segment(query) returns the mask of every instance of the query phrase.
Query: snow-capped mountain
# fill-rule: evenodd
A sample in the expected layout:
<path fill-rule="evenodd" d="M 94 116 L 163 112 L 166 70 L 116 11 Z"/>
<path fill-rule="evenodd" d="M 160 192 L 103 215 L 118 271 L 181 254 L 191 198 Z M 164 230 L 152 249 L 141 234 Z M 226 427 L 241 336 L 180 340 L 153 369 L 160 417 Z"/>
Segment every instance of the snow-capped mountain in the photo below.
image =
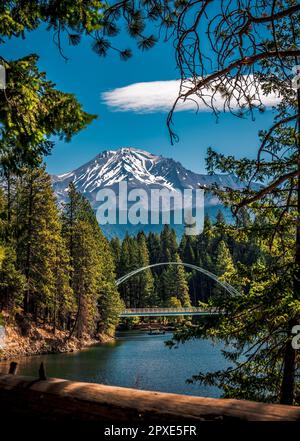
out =
<path fill-rule="evenodd" d="M 118 193 L 119 183 L 126 182 L 129 190 L 135 188 L 144 189 L 148 193 L 152 189 L 161 189 L 165 188 L 173 191 L 182 190 L 189 188 L 196 189 L 200 186 L 209 186 L 214 183 L 223 187 L 238 188 L 243 188 L 243 184 L 234 175 L 208 175 L 195 173 L 185 168 L 178 162 L 172 159 L 155 155 L 143 150 L 127 147 L 116 151 L 108 150 L 101 153 L 92 160 L 73 171 L 65 174 L 52 176 L 54 189 L 59 202 L 66 202 L 69 183 L 73 182 L 77 190 L 83 194 L 91 203 L 94 209 L 97 209 L 96 195 L 100 189 L 109 188 Z M 226 212 L 215 197 L 208 194 L 205 201 L 205 211 L 214 217 L 219 208 Z M 107 225 L 102 227 L 105 233 L 110 236 L 116 234 L 120 236 L 124 235 L 126 225 Z M 134 233 L 139 229 L 147 229 L 142 225 L 130 228 Z M 183 225 L 177 233 L 183 232 Z M 151 228 L 149 224 L 147 230 L 156 228 Z"/>

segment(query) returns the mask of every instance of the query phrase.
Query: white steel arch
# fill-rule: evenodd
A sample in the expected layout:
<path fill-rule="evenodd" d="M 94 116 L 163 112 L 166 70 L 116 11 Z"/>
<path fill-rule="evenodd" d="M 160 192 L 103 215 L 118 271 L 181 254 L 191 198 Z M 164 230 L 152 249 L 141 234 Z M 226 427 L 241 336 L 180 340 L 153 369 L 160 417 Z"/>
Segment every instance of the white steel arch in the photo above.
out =
<path fill-rule="evenodd" d="M 116 285 L 118 286 L 126 280 L 144 270 L 148 268 L 151 268 L 159 266 L 172 265 L 179 265 L 187 267 L 195 270 L 203 274 L 216 281 L 220 285 L 228 292 L 233 295 L 240 295 L 240 292 L 236 290 L 233 286 L 224 281 L 220 281 L 216 275 L 209 271 L 195 265 L 187 263 L 181 262 L 164 262 L 160 263 L 157 263 L 145 266 L 134 270 L 116 280 Z"/>

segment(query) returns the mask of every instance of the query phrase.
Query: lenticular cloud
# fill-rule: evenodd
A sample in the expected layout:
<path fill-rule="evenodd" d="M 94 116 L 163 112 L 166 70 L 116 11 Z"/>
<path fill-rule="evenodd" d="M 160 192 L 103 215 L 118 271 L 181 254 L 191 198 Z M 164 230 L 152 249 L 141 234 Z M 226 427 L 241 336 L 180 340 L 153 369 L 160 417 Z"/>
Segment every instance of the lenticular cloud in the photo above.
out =
<path fill-rule="evenodd" d="M 171 108 L 178 95 L 180 87 L 180 80 L 171 80 L 167 81 L 159 81 L 135 83 L 124 87 L 118 88 L 102 93 L 101 97 L 103 102 L 110 108 L 115 111 L 143 113 L 168 112 Z M 188 111 L 198 109 L 198 111 L 206 111 L 210 109 L 206 104 L 196 96 L 191 96 L 189 100 L 179 102 L 175 111 Z M 260 93 L 261 101 L 264 106 L 271 107 L 279 103 L 280 98 L 273 93 L 267 96 Z M 214 107 L 220 110 L 224 110 L 224 96 L 218 92 L 214 94 L 213 101 Z M 230 100 L 230 107 L 233 109 L 240 107 L 241 101 L 239 101 L 239 106 L 234 94 Z M 206 103 L 210 103 L 212 94 L 211 88 L 203 91 Z M 255 96 L 256 90 L 253 86 L 247 86 L 245 81 L 245 86 L 249 95 Z M 190 85 L 186 84 L 187 90 Z"/>

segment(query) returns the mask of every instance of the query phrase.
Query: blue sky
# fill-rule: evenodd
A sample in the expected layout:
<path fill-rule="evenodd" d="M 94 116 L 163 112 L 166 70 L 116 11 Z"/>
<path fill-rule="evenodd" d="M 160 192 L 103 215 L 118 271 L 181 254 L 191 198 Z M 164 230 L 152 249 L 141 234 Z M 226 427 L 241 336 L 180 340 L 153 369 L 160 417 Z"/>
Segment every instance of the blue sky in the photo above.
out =
<path fill-rule="evenodd" d="M 180 161 L 186 167 L 197 172 L 205 172 L 205 160 L 206 150 L 210 146 L 222 153 L 239 156 L 254 156 L 259 143 L 258 130 L 270 127 L 273 113 L 269 110 L 263 114 L 258 114 L 254 123 L 250 118 L 242 120 L 227 113 L 221 115 L 218 124 L 212 113 L 206 112 L 181 111 L 175 114 L 175 129 L 180 138 L 179 143 L 171 146 L 166 124 L 167 111 L 160 111 L 149 113 L 137 113 L 133 111 L 120 111 L 107 105 L 101 97 L 103 93 L 135 83 L 174 80 L 178 78 L 174 60 L 174 52 L 171 43 L 161 43 L 151 50 L 144 52 L 138 51 L 133 40 L 122 37 L 122 47 L 130 46 L 134 51 L 134 56 L 126 62 L 120 60 L 118 54 L 110 52 L 108 58 L 101 58 L 92 51 L 89 38 L 84 38 L 78 47 L 70 47 L 67 42 L 63 45 L 65 54 L 68 58 L 67 63 L 60 54 L 52 39 L 52 35 L 40 27 L 38 30 L 27 34 L 25 40 L 13 39 L 5 43 L 2 53 L 5 58 L 12 59 L 24 56 L 31 53 L 36 53 L 40 56 L 39 65 L 41 69 L 46 71 L 48 79 L 56 83 L 59 89 L 75 94 L 87 112 L 96 113 L 100 117 L 86 129 L 74 137 L 71 143 L 57 142 L 51 155 L 46 160 L 47 168 L 50 173 L 65 173 L 83 164 L 100 152 L 107 149 L 116 149 L 127 146 L 139 148 Z"/>

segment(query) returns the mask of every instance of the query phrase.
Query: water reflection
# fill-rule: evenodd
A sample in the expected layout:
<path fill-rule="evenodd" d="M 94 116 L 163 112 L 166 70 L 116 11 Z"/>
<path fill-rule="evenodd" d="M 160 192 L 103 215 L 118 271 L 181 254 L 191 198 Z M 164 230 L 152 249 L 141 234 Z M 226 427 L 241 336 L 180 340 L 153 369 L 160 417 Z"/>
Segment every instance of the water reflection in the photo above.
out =
<path fill-rule="evenodd" d="M 19 358 L 19 374 L 36 376 L 41 360 L 45 363 L 47 376 L 58 377 L 73 380 L 106 384 L 143 389 L 203 396 L 220 397 L 220 392 L 216 387 L 211 387 L 187 384 L 185 380 L 200 371 L 218 370 L 228 366 L 221 354 L 222 344 L 214 344 L 208 340 L 198 340 L 188 342 L 176 349 L 170 349 L 163 343 L 170 338 L 171 334 L 153 336 L 140 332 L 128 332 L 119 334 L 115 343 L 94 346 L 80 352 L 65 354 L 55 354 Z M 7 372 L 9 362 L 2 362 L 0 366 L 0 371 Z"/>

